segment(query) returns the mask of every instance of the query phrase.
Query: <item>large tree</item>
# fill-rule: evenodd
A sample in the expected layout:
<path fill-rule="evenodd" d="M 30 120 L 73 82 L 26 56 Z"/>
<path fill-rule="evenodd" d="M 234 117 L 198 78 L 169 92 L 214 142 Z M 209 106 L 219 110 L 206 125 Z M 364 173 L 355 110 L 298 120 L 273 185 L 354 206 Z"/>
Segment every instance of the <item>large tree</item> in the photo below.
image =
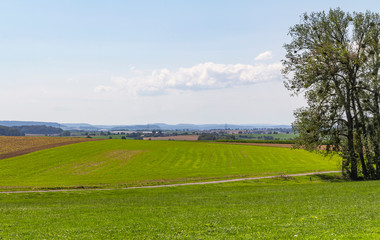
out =
<path fill-rule="evenodd" d="M 296 95 L 303 94 L 307 100 L 308 106 L 295 111 L 296 120 L 293 124 L 294 130 L 298 132 L 297 146 L 301 146 L 311 150 L 320 149 L 322 145 L 327 145 L 327 151 L 335 151 L 341 153 L 343 158 L 342 167 L 343 173 L 353 179 L 363 178 L 370 179 L 380 179 L 380 81 L 379 77 L 380 59 L 380 47 L 379 43 L 380 31 L 380 14 L 370 12 L 362 13 L 348 13 L 338 9 L 333 9 L 328 12 L 306 13 L 301 17 L 301 22 L 290 28 L 289 34 L 291 38 L 290 43 L 284 45 L 287 53 L 283 63 L 283 73 L 285 77 L 285 86 Z"/>

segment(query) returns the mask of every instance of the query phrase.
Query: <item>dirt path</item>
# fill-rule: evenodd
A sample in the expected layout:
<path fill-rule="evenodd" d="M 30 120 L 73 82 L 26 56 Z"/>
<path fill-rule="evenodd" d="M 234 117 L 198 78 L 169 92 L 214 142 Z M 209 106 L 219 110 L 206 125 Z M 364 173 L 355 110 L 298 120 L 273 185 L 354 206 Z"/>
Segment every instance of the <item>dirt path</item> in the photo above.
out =
<path fill-rule="evenodd" d="M 20 191 L 7 191 L 1 192 L 0 190 L 0 194 L 21 193 L 35 193 L 52 192 L 56 192 L 79 191 L 100 191 L 121 190 L 136 189 L 151 188 L 174 187 L 178 186 L 197 185 L 213 184 L 222 183 L 234 182 L 250 180 L 267 179 L 281 177 L 294 177 L 301 176 L 314 175 L 332 173 L 338 173 L 342 171 L 324 171 L 322 172 L 302 173 L 296 174 L 280 175 L 268 176 L 256 177 L 244 178 L 234 179 L 222 180 L 202 182 L 181 183 L 177 184 L 158 185 L 148 186 L 133 187 L 121 188 L 96 189 L 62 189 L 42 190 Z"/>

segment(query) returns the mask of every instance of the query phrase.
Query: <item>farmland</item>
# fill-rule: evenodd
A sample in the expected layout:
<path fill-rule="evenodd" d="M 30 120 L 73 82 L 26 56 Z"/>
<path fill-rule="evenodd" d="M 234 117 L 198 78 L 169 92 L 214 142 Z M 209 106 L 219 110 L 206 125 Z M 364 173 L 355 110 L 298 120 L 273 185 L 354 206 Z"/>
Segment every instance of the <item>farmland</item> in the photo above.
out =
<path fill-rule="evenodd" d="M 91 139 L 81 138 L 57 137 L 29 137 L 17 136 L 13 137 L 7 136 L 0 136 L 0 159 L 21 155 L 44 149 L 71 144 L 89 141 L 93 141 Z"/>
<path fill-rule="evenodd" d="M 294 179 L 281 179 L 260 180 L 223 184 L 175 187 L 155 189 L 146 189 L 41 193 L 0 194 L 0 238 L 9 239 L 154 239 L 327 239 L 379 239 L 380 211 L 380 181 L 362 182 L 345 182 L 331 176 L 298 177 Z"/>
<path fill-rule="evenodd" d="M 379 239 L 380 205 L 380 182 L 349 182 L 334 174 L 254 180 L 231 183 L 170 187 L 151 189 L 116 189 L 121 187 L 162 184 L 242 177 L 271 175 L 329 170 L 338 170 L 339 156 L 325 157 L 302 150 L 293 150 L 288 148 L 205 142 L 112 140 L 84 142 L 46 149 L 16 157 L 0 160 L 0 185 L 3 191 L 55 188 L 68 188 L 63 192 L 0 193 L 0 239 L 195 239 L 294 239 Z M 117 188 L 113 190 L 69 189 L 78 188 Z"/>
<path fill-rule="evenodd" d="M 14 189 L 49 188 L 103 187 L 119 187 L 149 185 L 243 177 L 332 170 L 338 170 L 339 157 L 325 157 L 301 150 L 294 150 L 282 148 L 198 142 L 154 141 L 111 140 L 78 143 L 44 150 L 17 157 L 0 160 L 0 185 L 3 190 Z"/>

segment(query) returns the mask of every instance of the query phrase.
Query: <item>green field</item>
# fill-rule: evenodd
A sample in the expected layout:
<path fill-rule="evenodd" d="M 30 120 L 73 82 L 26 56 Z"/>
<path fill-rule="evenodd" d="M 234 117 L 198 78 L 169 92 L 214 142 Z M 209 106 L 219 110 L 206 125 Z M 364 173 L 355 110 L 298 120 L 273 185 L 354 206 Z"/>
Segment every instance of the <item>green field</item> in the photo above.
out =
<path fill-rule="evenodd" d="M 283 148 L 238 145 L 198 142 L 150 141 L 117 140 L 107 140 L 74 144 L 40 151 L 17 157 L 0 160 L 0 186 L 1 190 L 14 189 L 72 187 L 106 187 L 143 185 L 205 180 L 252 176 L 271 175 L 331 170 L 338 170 L 339 157 L 327 158 L 302 150 L 295 150 Z"/>
<path fill-rule="evenodd" d="M 0 194 L 0 239 L 380 239 L 380 181 L 358 182 L 322 182 L 318 176 L 299 177 L 294 180 L 275 179 L 234 183 L 162 188 L 156 189 L 143 189 L 100 191 L 82 191 L 47 193 L 34 193 Z"/>
<path fill-rule="evenodd" d="M 291 140 L 297 137 L 298 135 L 299 134 L 289 133 L 279 133 L 275 134 L 271 133 L 273 134 L 238 134 L 239 138 L 238 136 L 237 139 L 259 139 L 264 140 L 264 137 L 273 137 L 274 139 L 283 140 Z"/>
<path fill-rule="evenodd" d="M 338 175 L 331 174 L 291 178 L 287 177 L 230 183 L 144 189 L 92 190 L 75 190 L 60 192 L 0 193 L 0 239 L 380 239 L 380 181 L 351 182 L 341 179 Z M 332 170 L 338 170 L 339 157 L 325 157 L 305 151 L 282 148 L 203 142 L 107 140 L 68 145 L 44 150 L 0 161 L 0 185 L 2 191 L 17 189 L 92 187 L 120 187 L 231 178 L 246 176 L 257 176 Z"/>

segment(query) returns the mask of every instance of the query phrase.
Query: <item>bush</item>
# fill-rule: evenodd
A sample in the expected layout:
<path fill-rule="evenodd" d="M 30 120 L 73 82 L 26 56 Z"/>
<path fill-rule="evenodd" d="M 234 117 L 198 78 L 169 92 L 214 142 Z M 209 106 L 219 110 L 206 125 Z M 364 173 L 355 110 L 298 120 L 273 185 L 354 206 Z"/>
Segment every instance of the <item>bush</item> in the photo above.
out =
<path fill-rule="evenodd" d="M 216 140 L 217 138 L 218 137 L 214 134 L 210 133 L 201 133 L 203 134 L 199 135 L 198 140 Z"/>

